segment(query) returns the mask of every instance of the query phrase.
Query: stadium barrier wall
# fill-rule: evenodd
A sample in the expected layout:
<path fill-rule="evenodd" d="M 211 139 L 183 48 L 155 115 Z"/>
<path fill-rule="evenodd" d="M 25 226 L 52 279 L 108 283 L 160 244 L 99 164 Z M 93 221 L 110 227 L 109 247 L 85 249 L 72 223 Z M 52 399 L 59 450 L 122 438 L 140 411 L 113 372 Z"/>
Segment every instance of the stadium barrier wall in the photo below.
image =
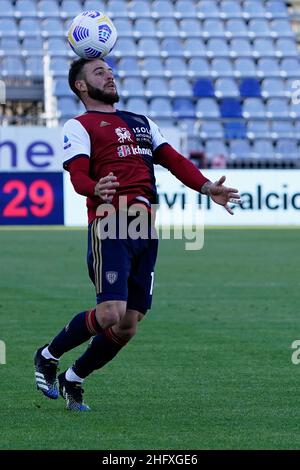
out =
<path fill-rule="evenodd" d="M 50 225 L 83 226 L 87 223 L 85 199 L 75 193 L 69 179 L 69 174 L 62 171 L 62 163 L 61 128 L 51 129 L 41 127 L 1 127 L 0 132 L 0 225 Z M 205 175 L 214 181 L 224 174 L 228 177 L 226 184 L 238 188 L 242 194 L 243 203 L 241 207 L 235 207 L 235 217 L 230 216 L 224 209 L 214 204 L 206 197 L 186 188 L 164 168 L 156 167 L 156 174 L 160 205 L 161 221 L 177 225 L 184 221 L 186 225 L 194 223 L 201 203 L 204 213 L 204 224 L 209 225 L 282 225 L 300 225 L 300 170 L 204 170 Z M 180 140 L 176 130 L 167 130 L 162 131 L 176 148 L 180 149 Z"/>

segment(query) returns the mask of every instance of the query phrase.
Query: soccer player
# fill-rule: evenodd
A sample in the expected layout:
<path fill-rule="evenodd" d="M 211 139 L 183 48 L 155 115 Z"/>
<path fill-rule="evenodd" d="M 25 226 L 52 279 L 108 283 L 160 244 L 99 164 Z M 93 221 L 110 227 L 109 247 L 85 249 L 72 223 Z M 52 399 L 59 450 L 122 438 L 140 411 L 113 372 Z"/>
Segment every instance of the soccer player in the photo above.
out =
<path fill-rule="evenodd" d="M 89 275 L 96 288 L 96 307 L 77 314 L 49 343 L 36 351 L 34 361 L 37 388 L 48 398 L 56 399 L 60 393 L 65 399 L 67 409 L 82 411 L 90 409 L 83 401 L 82 383 L 87 376 L 111 361 L 136 333 L 137 325 L 151 305 L 154 270 L 157 252 L 157 238 L 151 236 L 151 223 L 147 238 L 122 238 L 117 227 L 116 236 L 99 239 L 99 226 L 103 219 L 97 210 L 102 202 L 119 211 L 120 196 L 126 196 L 128 207 L 138 202 L 151 215 L 151 206 L 157 202 L 154 172 L 154 164 L 159 164 L 171 171 L 182 183 L 196 191 L 210 196 L 214 202 L 223 206 L 231 214 L 230 202 L 238 203 L 240 199 L 238 190 L 224 186 L 225 177 L 221 177 L 217 182 L 212 183 L 188 160 L 169 145 L 154 122 L 143 115 L 118 110 L 114 107 L 119 98 L 111 68 L 101 59 L 88 60 L 78 59 L 72 63 L 69 72 L 69 86 L 85 105 L 86 112 L 66 122 L 64 126 L 64 167 L 69 173 L 75 191 L 87 198 L 88 218 L 88 263 Z M 57 376 L 57 366 L 62 355 L 91 338 L 91 342 L 86 350 L 69 369 Z"/>

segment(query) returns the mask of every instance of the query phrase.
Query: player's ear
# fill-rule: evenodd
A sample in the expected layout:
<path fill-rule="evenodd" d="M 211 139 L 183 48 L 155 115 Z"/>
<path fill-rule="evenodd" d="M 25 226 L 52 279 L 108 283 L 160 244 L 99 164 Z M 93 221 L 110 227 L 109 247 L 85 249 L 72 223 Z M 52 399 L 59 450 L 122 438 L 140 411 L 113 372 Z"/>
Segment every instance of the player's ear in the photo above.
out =
<path fill-rule="evenodd" d="M 75 86 L 78 91 L 83 92 L 87 91 L 87 87 L 85 81 L 83 80 L 76 80 L 75 82 Z"/>

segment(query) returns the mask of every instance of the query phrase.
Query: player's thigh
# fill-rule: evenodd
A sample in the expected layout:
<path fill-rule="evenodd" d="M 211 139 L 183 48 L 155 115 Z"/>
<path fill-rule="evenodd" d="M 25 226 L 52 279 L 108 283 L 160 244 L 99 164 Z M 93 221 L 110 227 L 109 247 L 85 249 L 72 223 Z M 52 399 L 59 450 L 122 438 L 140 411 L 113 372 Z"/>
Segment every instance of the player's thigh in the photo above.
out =
<path fill-rule="evenodd" d="M 132 265 L 130 276 L 128 280 L 128 294 L 127 309 L 138 311 L 144 314 L 151 307 L 154 284 L 154 274 L 158 248 L 158 239 L 152 239 L 148 241 L 148 247 L 138 257 Z"/>
<path fill-rule="evenodd" d="M 131 267 L 131 257 L 126 240 L 115 238 L 107 238 L 101 239 L 99 236 L 99 222 L 97 219 L 89 226 L 88 263 L 90 277 L 95 286 L 97 299 L 97 304 L 108 302 L 115 302 L 117 301 L 126 302 L 128 294 L 128 279 Z"/>

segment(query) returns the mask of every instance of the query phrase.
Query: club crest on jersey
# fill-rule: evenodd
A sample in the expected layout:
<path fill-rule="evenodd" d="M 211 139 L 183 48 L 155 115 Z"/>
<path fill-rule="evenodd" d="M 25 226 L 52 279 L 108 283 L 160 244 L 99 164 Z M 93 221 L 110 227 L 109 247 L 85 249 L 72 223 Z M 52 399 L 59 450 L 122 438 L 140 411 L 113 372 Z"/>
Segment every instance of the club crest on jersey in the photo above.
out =
<path fill-rule="evenodd" d="M 117 281 L 118 277 L 118 273 L 114 271 L 107 271 L 105 274 L 106 279 L 108 282 L 108 283 L 112 285 L 113 284 Z"/>
<path fill-rule="evenodd" d="M 117 134 L 118 138 L 118 142 L 123 143 L 127 141 L 132 142 L 133 142 L 131 135 L 128 129 L 126 128 L 122 128 L 120 127 L 115 129 L 115 133 Z"/>

